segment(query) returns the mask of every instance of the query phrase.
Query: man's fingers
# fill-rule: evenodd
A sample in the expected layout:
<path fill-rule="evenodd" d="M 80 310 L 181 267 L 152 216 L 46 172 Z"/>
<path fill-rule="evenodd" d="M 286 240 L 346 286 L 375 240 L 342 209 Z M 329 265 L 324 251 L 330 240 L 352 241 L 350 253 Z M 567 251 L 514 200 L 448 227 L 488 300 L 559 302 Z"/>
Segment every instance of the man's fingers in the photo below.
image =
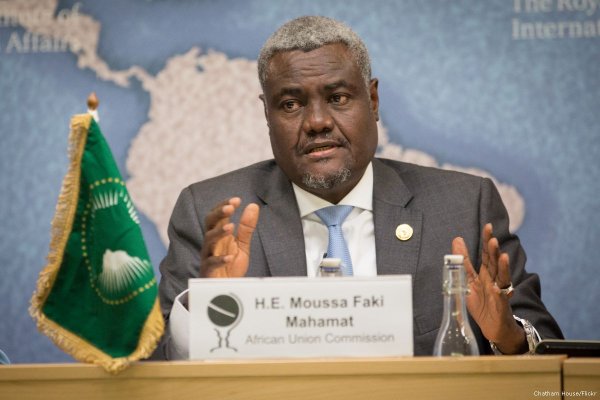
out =
<path fill-rule="evenodd" d="M 492 232 L 493 228 L 491 223 L 487 223 L 484 227 L 482 234 L 482 266 L 485 266 L 487 269 L 488 263 L 489 265 L 490 256 L 488 248 L 488 244 L 492 236 Z"/>
<path fill-rule="evenodd" d="M 509 269 L 510 263 L 509 255 L 506 253 L 502 253 L 499 258 L 498 267 L 498 274 L 496 278 L 497 285 L 500 289 L 504 289 L 509 287 L 511 283 L 510 268 Z"/>
<path fill-rule="evenodd" d="M 489 259 L 487 266 L 490 277 L 493 281 L 495 280 L 498 272 L 498 260 L 500 253 L 498 241 L 496 238 L 492 237 L 487 243 Z"/>
<path fill-rule="evenodd" d="M 257 224 L 259 216 L 260 210 L 258 205 L 254 203 L 249 203 L 246 207 L 243 212 L 239 222 L 238 231 L 237 235 L 238 241 L 239 250 L 244 252 L 249 255 L 250 252 L 250 244 L 252 236 Z"/>
<path fill-rule="evenodd" d="M 471 261 L 469 255 L 467 247 L 462 237 L 456 237 L 452 242 L 452 254 L 463 255 L 464 259 L 465 272 L 466 272 L 469 283 L 470 282 L 476 279 L 478 275 L 474 269 Z"/>
<path fill-rule="evenodd" d="M 202 249 L 202 258 L 200 275 L 204 277 L 221 277 L 242 276 L 246 273 L 248 257 L 238 257 L 241 251 L 249 256 L 251 236 L 257 225 L 259 209 L 257 204 L 249 204 L 242 213 L 237 230 L 237 237 L 234 237 L 235 225 L 229 220 L 241 203 L 241 198 L 233 197 L 220 203 L 211 210 L 205 219 L 206 231 L 204 238 L 204 245 Z"/>
<path fill-rule="evenodd" d="M 229 217 L 231 217 L 235 211 L 235 209 L 241 204 L 241 199 L 237 197 L 233 197 L 225 200 L 216 205 L 207 215 L 205 219 L 205 223 L 207 231 L 211 230 L 219 225 L 223 225 L 229 222 Z"/>
<path fill-rule="evenodd" d="M 207 232 L 205 236 L 205 242 L 202 250 L 207 249 L 208 253 L 205 254 L 210 255 L 221 255 L 224 253 L 222 248 L 223 244 L 217 250 L 217 245 L 222 242 L 224 238 L 233 234 L 234 228 L 234 224 L 230 222 L 220 226 L 216 227 Z"/>
<path fill-rule="evenodd" d="M 234 227 L 229 221 L 229 217 L 235 212 L 241 201 L 238 197 L 234 197 L 225 200 L 216 205 L 207 215 L 205 219 L 206 232 L 204 238 L 204 245 L 202 246 L 201 255 L 204 263 L 209 257 L 215 255 L 215 249 L 220 242 L 228 235 L 232 235 Z M 217 255 L 222 255 L 226 253 L 221 247 L 217 252 Z"/>

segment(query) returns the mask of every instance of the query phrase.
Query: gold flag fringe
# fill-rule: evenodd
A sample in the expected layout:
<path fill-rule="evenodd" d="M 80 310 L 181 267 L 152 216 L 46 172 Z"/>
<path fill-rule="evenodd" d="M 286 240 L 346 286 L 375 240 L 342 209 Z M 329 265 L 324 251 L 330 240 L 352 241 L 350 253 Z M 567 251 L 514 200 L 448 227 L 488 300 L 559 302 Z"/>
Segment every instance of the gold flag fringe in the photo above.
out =
<path fill-rule="evenodd" d="M 42 308 L 53 286 L 61 265 L 67 241 L 71 232 L 79 196 L 82 158 L 92 117 L 89 113 L 73 116 L 71 123 L 68 150 L 70 162 L 69 168 L 64 178 L 55 213 L 51 226 L 51 242 L 46 265 L 39 275 L 36 290 L 31 299 L 30 314 L 37 323 L 38 330 L 50 338 L 56 345 L 79 361 L 100 365 L 109 373 L 115 374 L 126 368 L 130 363 L 150 356 L 156 347 L 164 331 L 164 322 L 159 305 L 158 300 L 156 300 L 141 332 L 137 348 L 129 356 L 114 358 L 99 349 L 87 341 L 54 322 L 43 313 Z"/>

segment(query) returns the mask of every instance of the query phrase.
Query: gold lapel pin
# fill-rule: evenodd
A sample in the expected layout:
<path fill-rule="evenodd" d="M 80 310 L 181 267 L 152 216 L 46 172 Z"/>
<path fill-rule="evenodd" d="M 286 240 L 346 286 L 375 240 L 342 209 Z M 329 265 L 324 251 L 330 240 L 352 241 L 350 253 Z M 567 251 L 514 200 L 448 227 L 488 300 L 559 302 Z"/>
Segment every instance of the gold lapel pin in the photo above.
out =
<path fill-rule="evenodd" d="M 412 237 L 413 233 L 413 229 L 410 225 L 406 224 L 402 224 L 396 227 L 396 236 L 399 240 L 403 241 L 407 241 L 408 240 Z"/>

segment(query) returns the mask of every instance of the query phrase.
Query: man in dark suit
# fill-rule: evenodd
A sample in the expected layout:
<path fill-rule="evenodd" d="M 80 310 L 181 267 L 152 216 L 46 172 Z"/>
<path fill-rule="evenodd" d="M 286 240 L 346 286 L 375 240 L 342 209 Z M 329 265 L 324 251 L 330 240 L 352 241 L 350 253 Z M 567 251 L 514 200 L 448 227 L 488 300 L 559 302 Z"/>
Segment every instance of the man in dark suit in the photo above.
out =
<path fill-rule="evenodd" d="M 542 303 L 538 276 L 525 271 L 525 255 L 517 238 L 508 232 L 508 216 L 494 185 L 487 179 L 377 158 L 378 80 L 372 78 L 367 50 L 358 36 L 343 24 L 325 17 L 301 17 L 284 25 L 265 42 L 259 58 L 259 76 L 263 91 L 260 97 L 263 102 L 274 158 L 188 187 L 182 192 L 174 210 L 169 228 L 170 244 L 168 254 L 161 264 L 162 279 L 160 285 L 161 306 L 167 320 L 175 308 L 174 298 L 187 288 L 187 280 L 192 277 L 295 276 L 314 276 L 319 258 L 327 248 L 327 228 L 317 215 L 321 208 L 336 205 L 348 205 L 351 211 L 342 224 L 355 275 L 411 274 L 413 278 L 414 346 L 416 355 L 430 355 L 442 315 L 441 277 L 443 255 L 451 253 L 464 255 L 470 291 L 467 304 L 481 351 L 514 354 L 530 351 L 539 336 L 550 338 L 562 337 L 561 331 Z"/>

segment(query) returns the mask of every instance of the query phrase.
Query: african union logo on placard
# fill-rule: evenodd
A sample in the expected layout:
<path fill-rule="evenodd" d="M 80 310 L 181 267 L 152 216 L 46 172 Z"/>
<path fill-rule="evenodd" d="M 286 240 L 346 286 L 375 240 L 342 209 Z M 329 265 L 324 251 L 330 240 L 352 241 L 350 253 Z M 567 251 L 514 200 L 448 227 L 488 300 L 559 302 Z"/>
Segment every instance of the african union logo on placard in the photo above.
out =
<path fill-rule="evenodd" d="M 231 294 L 215 296 L 209 303 L 207 307 L 207 311 L 209 319 L 215 326 L 215 330 L 218 337 L 218 345 L 210 350 L 210 352 L 217 350 L 224 350 L 229 349 L 237 352 L 236 348 L 230 346 L 229 340 L 229 336 L 231 332 L 240 321 L 243 313 L 242 303 L 235 295 Z"/>

